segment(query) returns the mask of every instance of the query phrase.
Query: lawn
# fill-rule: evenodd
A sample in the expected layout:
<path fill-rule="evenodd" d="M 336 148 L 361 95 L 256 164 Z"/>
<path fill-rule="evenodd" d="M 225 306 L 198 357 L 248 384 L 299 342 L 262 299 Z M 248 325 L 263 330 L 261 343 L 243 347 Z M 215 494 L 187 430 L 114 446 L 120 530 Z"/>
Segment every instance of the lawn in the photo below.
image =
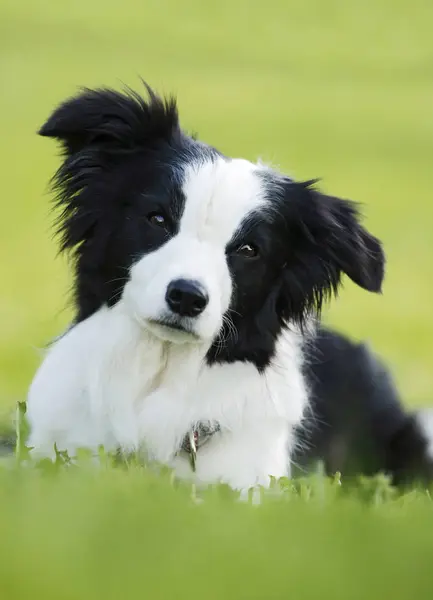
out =
<path fill-rule="evenodd" d="M 0 221 L 0 410 L 5 416 L 25 394 L 44 345 L 68 323 L 68 263 L 57 257 L 50 231 L 48 180 L 58 164 L 56 144 L 35 134 L 54 106 L 81 86 L 139 84 L 140 75 L 160 91 L 177 93 L 184 127 L 231 155 L 263 159 L 300 178 L 321 177 L 324 190 L 362 202 L 368 227 L 384 241 L 389 263 L 383 296 L 371 296 L 347 282 L 339 300 L 326 312 L 325 319 L 356 338 L 365 338 L 388 360 L 408 406 L 433 404 L 432 338 L 433 256 L 431 182 L 433 154 L 433 4 L 427 0 L 290 0 L 201 2 L 197 0 L 76 0 L 67 3 L 50 0 L 2 0 L 0 7 L 0 83 L 2 214 Z M 0 473 L 0 598 L 176 598 L 351 598 L 432 598 L 433 592 L 432 503 L 424 491 L 363 504 L 359 490 L 340 500 L 329 483 L 329 500 L 320 492 L 309 502 L 289 489 L 281 499 L 267 499 L 261 508 L 238 505 L 222 490 L 215 490 L 200 506 L 192 506 L 188 491 L 135 467 L 128 470 L 109 468 L 98 474 L 87 467 L 54 474 L 5 466 Z"/>
<path fill-rule="evenodd" d="M 260 507 L 236 502 L 225 488 L 217 488 L 206 493 L 201 504 L 192 503 L 187 488 L 171 486 L 169 478 L 132 468 L 128 471 L 108 468 L 97 474 L 91 467 L 82 466 L 78 472 L 61 470 L 57 475 L 32 471 L 0 472 L 1 541 L 0 546 L 0 597 L 4 600 L 87 600 L 178 599 L 205 598 L 210 600 L 273 599 L 316 600 L 320 598 L 336 600 L 431 600 L 433 592 L 432 502 L 426 495 L 413 493 L 394 500 L 380 484 L 375 492 L 369 486 L 342 498 L 335 497 L 342 488 L 319 480 L 296 491 L 289 488 L 282 497 L 269 496 Z"/>

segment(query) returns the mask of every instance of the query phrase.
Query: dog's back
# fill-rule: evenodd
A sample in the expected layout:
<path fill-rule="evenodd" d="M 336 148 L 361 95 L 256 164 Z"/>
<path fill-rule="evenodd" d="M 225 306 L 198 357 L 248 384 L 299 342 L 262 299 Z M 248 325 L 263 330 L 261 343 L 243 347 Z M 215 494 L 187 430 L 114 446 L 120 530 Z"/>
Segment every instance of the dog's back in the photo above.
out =
<path fill-rule="evenodd" d="M 423 479 L 433 477 L 433 462 L 430 457 L 428 433 L 423 424 L 423 413 L 409 414 L 405 411 L 389 371 L 364 343 L 355 343 L 333 331 L 321 327 L 317 337 L 308 345 L 306 370 L 311 392 L 311 405 L 302 430 L 299 434 L 300 446 L 295 461 L 304 468 L 309 467 L 316 461 L 322 460 L 328 473 L 339 471 L 346 475 L 362 473 L 368 475 L 383 471 L 391 474 L 395 483 L 400 483 L 408 479 Z"/>

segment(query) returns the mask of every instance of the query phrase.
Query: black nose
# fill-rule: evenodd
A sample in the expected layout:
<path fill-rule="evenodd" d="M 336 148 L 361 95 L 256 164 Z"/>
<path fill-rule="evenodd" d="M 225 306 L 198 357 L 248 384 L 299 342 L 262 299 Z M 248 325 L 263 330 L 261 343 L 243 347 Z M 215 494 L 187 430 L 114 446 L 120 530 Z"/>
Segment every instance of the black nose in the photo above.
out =
<path fill-rule="evenodd" d="M 179 279 L 171 282 L 168 286 L 165 299 L 168 305 L 173 312 L 181 316 L 194 317 L 202 313 L 208 303 L 209 298 L 207 292 L 198 282 L 184 279 Z"/>

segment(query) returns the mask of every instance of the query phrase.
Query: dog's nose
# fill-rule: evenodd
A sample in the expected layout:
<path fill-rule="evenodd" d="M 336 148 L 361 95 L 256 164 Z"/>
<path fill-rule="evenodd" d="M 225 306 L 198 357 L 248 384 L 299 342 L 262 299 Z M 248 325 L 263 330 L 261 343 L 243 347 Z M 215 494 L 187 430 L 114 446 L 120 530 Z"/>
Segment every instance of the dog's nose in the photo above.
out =
<path fill-rule="evenodd" d="M 208 303 L 209 299 L 207 292 L 198 282 L 184 279 L 179 279 L 171 282 L 168 286 L 165 299 L 168 305 L 173 312 L 181 316 L 194 317 L 202 313 Z"/>

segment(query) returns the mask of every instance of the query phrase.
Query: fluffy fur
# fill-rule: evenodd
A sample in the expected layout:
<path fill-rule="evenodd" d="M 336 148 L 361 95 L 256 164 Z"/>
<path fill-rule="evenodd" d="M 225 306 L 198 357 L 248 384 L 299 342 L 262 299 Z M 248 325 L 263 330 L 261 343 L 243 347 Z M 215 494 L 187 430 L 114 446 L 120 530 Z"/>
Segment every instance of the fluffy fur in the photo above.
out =
<path fill-rule="evenodd" d="M 180 476 L 191 477 L 202 483 L 222 481 L 237 489 L 268 484 L 270 476 L 287 476 L 297 431 L 308 403 L 308 376 L 305 372 L 306 341 L 314 340 L 315 323 L 324 300 L 337 292 L 343 272 L 367 291 L 380 292 L 384 270 L 384 257 L 380 243 L 362 227 L 355 204 L 320 193 L 311 182 L 297 182 L 264 166 L 228 157 L 182 132 L 174 100 L 163 101 L 150 90 L 147 101 L 131 91 L 87 90 L 58 107 L 42 128 L 40 134 L 61 141 L 65 157 L 55 179 L 62 250 L 71 253 L 75 269 L 74 297 L 76 317 L 69 331 L 52 345 L 32 384 L 28 400 L 30 443 L 36 455 L 51 456 L 54 444 L 72 454 L 80 447 L 146 451 L 150 458 L 172 466 Z M 199 422 L 216 422 L 221 429 L 199 450 L 195 475 L 180 448 L 185 435 Z"/>

